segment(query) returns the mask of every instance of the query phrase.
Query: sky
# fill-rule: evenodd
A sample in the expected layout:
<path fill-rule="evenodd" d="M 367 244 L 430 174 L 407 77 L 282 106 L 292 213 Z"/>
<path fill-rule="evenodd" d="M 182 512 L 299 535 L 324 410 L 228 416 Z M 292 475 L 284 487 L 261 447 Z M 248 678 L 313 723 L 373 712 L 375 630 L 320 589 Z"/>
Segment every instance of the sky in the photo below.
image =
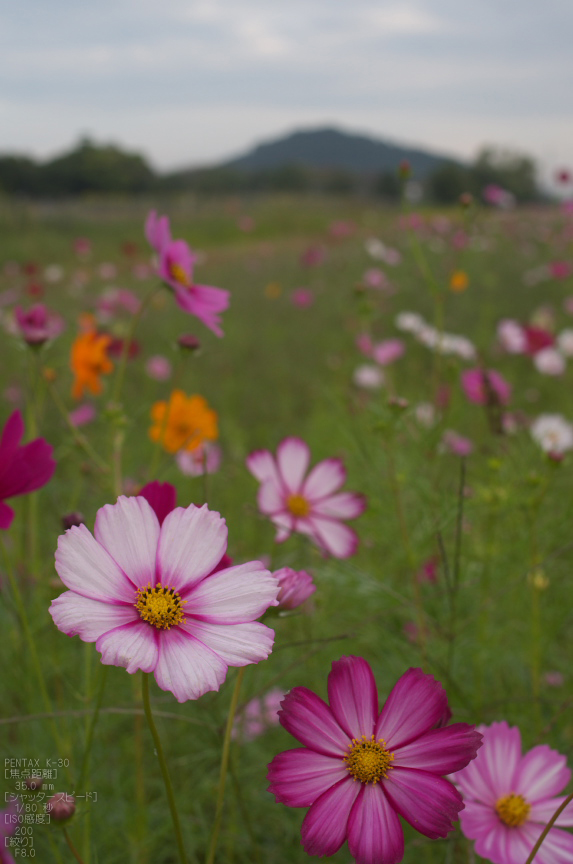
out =
<path fill-rule="evenodd" d="M 247 151 L 251 146 L 295 130 L 327 125 L 470 160 L 483 145 L 490 144 L 533 155 L 547 173 L 559 167 L 573 167 L 573 50 L 573 0 L 319 0 L 96 0 L 0 0 L 0 152 L 21 152 L 45 159 L 70 148 L 82 135 L 142 152 L 160 170 L 212 164 Z"/>

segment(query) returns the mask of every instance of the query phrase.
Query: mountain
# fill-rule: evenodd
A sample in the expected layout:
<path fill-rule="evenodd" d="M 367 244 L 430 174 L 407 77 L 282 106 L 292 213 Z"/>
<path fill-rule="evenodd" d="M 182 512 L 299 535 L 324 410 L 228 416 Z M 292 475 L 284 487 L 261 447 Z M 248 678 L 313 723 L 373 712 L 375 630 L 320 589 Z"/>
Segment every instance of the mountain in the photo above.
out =
<path fill-rule="evenodd" d="M 421 149 L 403 147 L 363 135 L 349 133 L 333 128 L 321 128 L 312 130 L 297 131 L 284 137 L 257 145 L 246 154 L 225 163 L 224 168 L 250 172 L 271 170 L 290 165 L 316 170 L 343 170 L 358 174 L 371 175 L 386 172 L 395 172 L 401 161 L 408 160 L 416 177 L 423 178 L 445 162 L 458 161 L 446 155 L 433 154 Z"/>

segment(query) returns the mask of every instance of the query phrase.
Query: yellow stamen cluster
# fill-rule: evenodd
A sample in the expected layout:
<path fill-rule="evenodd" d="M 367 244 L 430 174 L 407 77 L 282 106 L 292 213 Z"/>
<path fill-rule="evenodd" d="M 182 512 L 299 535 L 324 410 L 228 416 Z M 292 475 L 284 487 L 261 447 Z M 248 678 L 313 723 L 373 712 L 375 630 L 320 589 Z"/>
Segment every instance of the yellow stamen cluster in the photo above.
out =
<path fill-rule="evenodd" d="M 184 617 L 182 606 L 188 601 L 182 601 L 179 594 L 173 589 L 158 582 L 153 589 L 150 584 L 137 590 L 137 602 L 134 604 L 143 620 L 159 629 L 167 629 L 182 622 Z"/>
<path fill-rule="evenodd" d="M 169 271 L 171 276 L 175 281 L 184 286 L 188 288 L 190 281 L 187 274 L 182 266 L 176 263 L 171 263 L 169 266 Z"/>
<path fill-rule="evenodd" d="M 310 511 L 310 504 L 302 495 L 296 494 L 290 494 L 287 499 L 287 507 L 291 514 L 297 517 L 304 517 L 308 515 Z"/>
<path fill-rule="evenodd" d="M 354 779 L 362 782 L 375 784 L 382 778 L 388 778 L 388 771 L 393 767 L 390 763 L 394 760 L 394 754 L 386 750 L 386 742 L 382 739 L 375 740 L 374 734 L 369 739 L 364 735 L 359 739 L 352 739 L 352 746 L 348 755 L 344 757 L 348 771 L 352 774 Z"/>
<path fill-rule="evenodd" d="M 531 807 L 521 795 L 512 793 L 499 799 L 496 803 L 495 809 L 498 816 L 503 823 L 510 827 L 517 827 L 523 824 L 527 820 Z"/>

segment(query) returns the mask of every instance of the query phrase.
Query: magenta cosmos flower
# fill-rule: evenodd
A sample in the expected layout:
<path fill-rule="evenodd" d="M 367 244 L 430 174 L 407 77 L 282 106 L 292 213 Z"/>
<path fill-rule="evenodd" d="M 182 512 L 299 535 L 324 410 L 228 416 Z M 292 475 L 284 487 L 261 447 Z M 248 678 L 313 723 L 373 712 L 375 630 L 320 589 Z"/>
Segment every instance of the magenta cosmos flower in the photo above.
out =
<path fill-rule="evenodd" d="M 462 387 L 468 400 L 476 404 L 484 405 L 495 400 L 499 405 L 506 405 L 511 399 L 511 387 L 501 374 L 494 370 L 486 370 L 477 368 L 464 371 L 461 376 Z"/>
<path fill-rule="evenodd" d="M 7 420 L 0 441 L 0 529 L 7 530 L 11 525 L 15 514 L 12 508 L 5 503 L 5 499 L 35 491 L 42 487 L 51 479 L 56 467 L 56 462 L 52 457 L 53 447 L 42 438 L 37 438 L 25 445 L 19 445 L 24 433 L 24 425 L 20 411 L 14 411 Z"/>
<path fill-rule="evenodd" d="M 285 697 L 279 717 L 281 724 L 305 746 L 279 754 L 269 765 L 270 790 L 280 803 L 295 807 L 310 807 L 302 825 L 302 844 L 310 855 L 331 856 L 348 840 L 350 852 L 359 864 L 397 864 L 404 855 L 404 838 L 399 816 L 428 838 L 446 837 L 464 804 L 460 793 L 442 776 L 467 765 L 481 744 L 481 735 L 470 725 L 461 723 L 445 726 L 450 716 L 446 693 L 439 682 L 419 669 L 410 669 L 397 681 L 379 714 L 377 689 L 371 668 L 364 659 L 350 656 L 334 662 L 328 680 L 329 706 L 311 691 L 303 687 L 295 687 Z"/>
<path fill-rule="evenodd" d="M 65 327 L 64 319 L 57 313 L 50 310 L 43 304 L 36 304 L 26 311 L 19 306 L 15 308 L 15 319 L 20 335 L 31 346 L 40 346 L 49 340 L 54 339 L 62 333 Z"/>
<path fill-rule="evenodd" d="M 336 492 L 346 481 L 346 472 L 343 464 L 339 459 L 331 458 L 318 463 L 306 477 L 310 461 L 310 452 L 306 443 L 299 438 L 288 437 L 278 445 L 276 461 L 268 449 L 252 452 L 247 459 L 247 468 L 261 484 L 258 493 L 258 505 L 262 513 L 270 517 L 277 528 L 276 542 L 284 542 L 293 531 L 308 535 L 326 553 L 338 558 L 350 557 L 356 552 L 358 541 L 356 533 L 340 521 L 359 517 L 367 506 L 364 495 L 352 492 Z"/>
<path fill-rule="evenodd" d="M 147 219 L 145 228 L 147 239 L 159 255 L 158 276 L 174 291 L 176 303 L 186 312 L 194 315 L 218 336 L 222 338 L 223 332 L 220 326 L 220 314 L 229 307 L 229 292 L 220 288 L 195 284 L 193 278 L 193 268 L 197 258 L 184 240 L 172 240 L 168 219 L 165 215 L 160 217 L 152 210 Z"/>
<path fill-rule="evenodd" d="M 120 497 L 115 505 L 106 505 L 97 512 L 94 535 L 83 525 L 72 528 L 59 538 L 55 568 L 69 590 L 53 601 L 49 610 L 58 628 L 69 636 L 78 635 L 85 642 L 95 642 L 104 664 L 123 666 L 130 672 L 153 672 L 159 688 L 171 691 L 179 702 L 195 699 L 210 690 L 218 690 L 229 666 L 242 666 L 265 659 L 272 649 L 274 631 L 255 620 L 277 601 L 278 581 L 257 561 L 213 572 L 226 551 L 227 535 L 225 520 L 205 506 L 172 509 L 160 524 L 153 508 L 144 497 Z"/>
<path fill-rule="evenodd" d="M 566 765 L 566 758 L 546 745 L 538 745 L 522 756 L 520 730 L 504 721 L 477 728 L 483 735 L 483 747 L 475 762 L 459 772 L 452 778 L 460 788 L 464 797 L 465 809 L 461 815 L 461 827 L 464 834 L 474 841 L 477 854 L 496 864 L 523 864 L 527 858 L 545 826 L 564 799 L 556 796 L 569 782 L 572 773 Z M 552 826 L 536 855 L 536 864 L 569 864 L 573 859 L 573 835 Z M 568 805 L 556 821 L 556 826 L 573 826 L 573 805 Z"/>

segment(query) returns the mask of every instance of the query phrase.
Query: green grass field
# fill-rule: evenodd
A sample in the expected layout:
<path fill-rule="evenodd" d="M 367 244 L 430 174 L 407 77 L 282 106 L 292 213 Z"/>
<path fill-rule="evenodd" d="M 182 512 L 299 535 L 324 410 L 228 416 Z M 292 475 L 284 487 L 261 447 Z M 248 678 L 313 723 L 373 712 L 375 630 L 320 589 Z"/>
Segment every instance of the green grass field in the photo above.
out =
<path fill-rule="evenodd" d="M 17 515 L 3 538 L 6 559 L 0 564 L 2 656 L 1 746 L 6 759 L 69 759 L 49 784 L 82 797 L 67 831 L 84 864 L 169 864 L 178 858 L 159 768 L 141 706 L 140 677 L 115 666 L 108 670 L 88 768 L 78 789 L 86 742 L 104 671 L 94 646 L 58 632 L 47 610 L 61 589 L 53 558 L 64 514 L 80 510 L 90 530 L 99 507 L 115 501 L 118 481 L 127 492 L 154 478 L 176 485 L 179 505 L 206 502 L 228 520 L 230 554 L 236 563 L 272 555 L 272 570 L 285 566 L 312 571 L 318 589 L 304 610 L 272 618 L 276 645 L 268 661 L 246 668 L 239 704 L 273 689 L 305 685 L 326 699 L 326 680 L 332 661 L 349 654 L 365 657 L 374 669 L 381 701 L 408 666 L 422 666 L 443 683 L 456 721 L 487 724 L 502 719 L 520 727 L 525 749 L 544 742 L 570 758 L 573 750 L 571 647 L 572 456 L 552 462 L 532 438 L 527 423 L 542 413 L 559 413 L 573 422 L 573 368 L 556 377 L 537 372 L 530 357 L 503 353 L 495 336 L 500 318 L 529 322 L 541 306 L 555 333 L 571 324 L 562 302 L 573 292 L 573 277 L 524 281 L 524 275 L 552 262 L 572 260 L 571 221 L 558 211 L 424 213 L 422 230 L 404 229 L 398 213 L 344 200 L 284 199 L 154 202 L 172 221 L 173 233 L 204 254 L 195 274 L 199 282 L 231 290 L 231 306 L 223 316 L 224 338 L 219 340 L 196 319 L 184 314 L 165 290 L 145 309 L 136 333 L 141 354 L 129 363 L 119 404 L 112 404 L 118 360 L 99 397 L 86 397 L 97 409 L 96 420 L 78 430 L 108 468 L 103 472 L 73 437 L 62 415 L 75 407 L 69 358 L 81 313 L 92 313 L 102 292 L 113 284 L 145 297 L 158 280 L 135 278 L 132 267 L 151 258 L 143 233 L 145 204 L 3 205 L 0 209 L 0 289 L 3 334 L 0 339 L 0 422 L 16 407 L 53 446 L 58 469 L 50 483 L 37 493 L 11 500 Z M 353 525 L 360 537 L 359 553 L 345 561 L 325 557 L 302 535 L 276 546 L 273 525 L 256 510 L 257 484 L 244 465 L 251 450 L 275 447 L 287 435 L 307 440 L 314 463 L 331 456 L 342 458 L 349 474 L 345 488 L 367 495 L 367 511 Z M 176 795 L 190 862 L 205 862 L 214 817 L 223 735 L 237 669 L 230 669 L 221 691 L 184 704 L 152 684 L 152 700 Z M 222 864 L 294 864 L 308 859 L 299 841 L 303 811 L 278 805 L 267 791 L 266 767 L 276 753 L 299 745 L 277 724 L 253 740 L 233 741 L 217 859 Z M 219 415 L 221 470 L 207 477 L 183 477 L 172 456 L 159 452 L 148 436 L 151 406 L 177 388 L 203 395 Z M 511 413 L 519 419 L 514 434 L 494 434 L 485 407 L 468 402 L 459 383 L 462 370 L 478 365 L 498 370 L 512 386 Z M 9 330 L 13 307 L 38 301 L 30 284 L 43 287 L 42 302 L 66 316 L 66 331 L 36 353 Z M 441 329 L 470 338 L 478 352 L 474 363 L 434 353 L 395 326 L 396 314 L 414 311 Z M 352 380 L 355 368 L 366 362 L 354 342 L 365 331 L 376 340 L 402 338 L 406 353 L 386 370 L 386 385 L 377 390 L 360 389 Z M 407 827 L 405 862 L 464 864 L 478 860 L 458 829 L 443 841 L 429 841 Z M 43 863 L 74 860 L 60 827 L 33 824 L 35 859 Z M 50 703 L 46 703 L 7 573 L 9 567 L 19 587 Z M 363 243 L 373 236 L 401 252 L 402 262 L 390 267 L 370 257 Z M 474 451 L 464 460 L 441 447 L 444 430 L 454 430 L 473 441 Z M 428 429 L 416 419 L 416 406 L 433 401 L 446 387 L 450 398 Z M 170 381 L 156 382 L 145 373 L 145 361 L 156 354 L 168 358 L 174 371 Z M 363 273 L 373 266 L 385 270 L 394 292 L 363 287 Z M 327 257 L 318 267 L 302 267 L 300 257 L 311 244 L 323 246 Z M 181 333 L 193 333 L 202 341 L 199 355 L 183 353 L 176 342 Z M 417 582 L 416 575 L 430 557 L 437 562 L 436 582 Z M 447 287 L 455 269 L 468 273 L 468 289 L 456 294 Z M 312 290 L 314 303 L 303 309 L 291 301 L 300 286 Z M 90 257 L 79 260 L 72 243 L 80 235 L 92 241 Z M 336 240 L 329 227 L 340 219 L 353 223 L 351 235 Z M 114 335 L 125 336 L 130 319 L 124 314 L 105 325 Z M 451 240 L 462 228 L 472 241 L 459 250 Z M 253 230 L 241 232 L 236 221 L 244 214 L 254 219 Z M 1 787 L 8 797 L 18 781 L 7 772 Z M 103 262 L 117 265 L 114 279 L 100 277 Z M 44 278 L 50 264 L 63 269 L 58 282 Z M 331 860 L 344 864 L 352 860 L 346 845 Z M 135 259 L 120 251 L 125 242 L 138 244 Z M 37 273 L 23 272 L 34 261 Z"/>

